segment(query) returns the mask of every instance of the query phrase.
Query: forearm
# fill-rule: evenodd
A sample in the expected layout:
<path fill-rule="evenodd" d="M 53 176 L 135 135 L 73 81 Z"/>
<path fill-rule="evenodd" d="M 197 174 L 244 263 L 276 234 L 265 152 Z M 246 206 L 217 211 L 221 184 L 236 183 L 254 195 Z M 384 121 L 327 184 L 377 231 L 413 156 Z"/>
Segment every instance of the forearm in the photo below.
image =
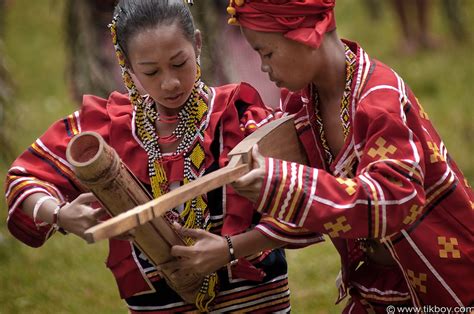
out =
<path fill-rule="evenodd" d="M 47 224 L 52 224 L 54 219 L 54 210 L 59 206 L 59 201 L 55 198 L 44 193 L 35 193 L 27 197 L 23 202 L 21 206 L 21 210 L 35 221 L 37 224 L 39 221 L 49 223 Z M 36 213 L 34 212 L 36 206 Z"/>
<path fill-rule="evenodd" d="M 273 249 L 281 247 L 285 245 L 285 243 L 268 237 L 263 234 L 255 229 L 253 229 L 244 233 L 232 236 L 231 239 L 234 250 L 235 257 L 238 258 L 249 256 L 256 253 L 269 249 Z"/>

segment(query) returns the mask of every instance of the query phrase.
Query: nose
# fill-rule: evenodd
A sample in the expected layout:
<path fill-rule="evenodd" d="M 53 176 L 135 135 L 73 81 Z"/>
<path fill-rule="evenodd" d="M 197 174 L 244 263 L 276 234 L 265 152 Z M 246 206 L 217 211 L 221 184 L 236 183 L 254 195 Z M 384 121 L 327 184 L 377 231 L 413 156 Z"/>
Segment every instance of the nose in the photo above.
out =
<path fill-rule="evenodd" d="M 261 67 L 261 71 L 265 73 L 270 73 L 271 69 L 270 66 L 262 62 Z"/>
<path fill-rule="evenodd" d="M 177 89 L 180 85 L 180 82 L 178 78 L 174 76 L 167 76 L 162 80 L 161 85 L 162 90 L 169 91 L 173 91 Z"/>

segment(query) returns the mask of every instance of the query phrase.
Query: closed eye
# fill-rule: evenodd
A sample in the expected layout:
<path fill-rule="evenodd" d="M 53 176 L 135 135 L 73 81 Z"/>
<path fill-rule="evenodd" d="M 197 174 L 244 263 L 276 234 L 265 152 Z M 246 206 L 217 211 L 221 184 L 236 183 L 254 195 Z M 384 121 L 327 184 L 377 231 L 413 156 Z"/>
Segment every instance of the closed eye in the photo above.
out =
<path fill-rule="evenodd" d="M 186 64 L 187 60 L 187 59 L 182 62 L 183 63 L 175 64 L 172 66 L 178 68 L 184 66 Z"/>
<path fill-rule="evenodd" d="M 262 56 L 265 58 L 271 58 L 273 53 L 268 53 Z"/>
<path fill-rule="evenodd" d="M 153 76 L 154 75 L 158 72 L 156 69 L 155 71 L 143 73 L 148 76 Z"/>

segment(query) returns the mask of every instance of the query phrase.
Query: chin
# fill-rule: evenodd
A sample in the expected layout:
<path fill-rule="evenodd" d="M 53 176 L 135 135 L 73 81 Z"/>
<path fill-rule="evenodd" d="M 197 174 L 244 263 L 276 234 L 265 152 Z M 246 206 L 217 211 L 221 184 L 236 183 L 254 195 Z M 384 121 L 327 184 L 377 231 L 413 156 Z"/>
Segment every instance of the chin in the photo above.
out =
<path fill-rule="evenodd" d="M 285 88 L 292 92 L 297 92 L 305 88 L 307 86 L 305 85 L 306 86 L 296 85 L 282 85 L 284 86 L 280 86 Z"/>

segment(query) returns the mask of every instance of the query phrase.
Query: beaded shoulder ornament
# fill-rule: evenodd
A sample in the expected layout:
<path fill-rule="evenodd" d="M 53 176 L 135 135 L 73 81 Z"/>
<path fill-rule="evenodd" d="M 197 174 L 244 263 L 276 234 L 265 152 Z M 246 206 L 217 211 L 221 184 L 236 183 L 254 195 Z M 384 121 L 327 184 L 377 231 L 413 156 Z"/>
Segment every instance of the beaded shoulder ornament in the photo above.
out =
<path fill-rule="evenodd" d="M 148 156 L 148 170 L 153 196 L 156 198 L 170 191 L 167 176 L 162 164 L 163 156 L 158 143 L 159 139 L 155 126 L 159 117 L 154 100 L 150 97 L 140 95 L 126 64 L 125 55 L 118 41 L 116 30 L 119 15 L 116 15 L 109 26 L 124 82 L 127 89 L 131 103 L 135 111 L 135 122 L 137 135 Z M 188 183 L 203 175 L 205 171 L 205 156 L 203 144 L 205 130 L 208 124 L 209 112 L 207 103 L 212 91 L 201 81 L 201 71 L 198 63 L 196 78 L 192 92 L 187 101 L 178 114 L 178 124 L 172 135 L 181 140 L 173 155 L 184 155 L 184 174 L 183 185 Z M 169 211 L 166 217 L 171 221 L 179 219 L 184 222 L 184 228 L 198 228 L 207 230 L 211 228 L 209 213 L 206 200 L 201 195 L 185 203 L 183 212 Z M 195 301 L 196 307 L 202 312 L 207 312 L 217 293 L 218 277 L 215 272 L 205 277 Z M 193 245 L 193 240 L 188 238 L 183 239 L 187 245 Z"/>

